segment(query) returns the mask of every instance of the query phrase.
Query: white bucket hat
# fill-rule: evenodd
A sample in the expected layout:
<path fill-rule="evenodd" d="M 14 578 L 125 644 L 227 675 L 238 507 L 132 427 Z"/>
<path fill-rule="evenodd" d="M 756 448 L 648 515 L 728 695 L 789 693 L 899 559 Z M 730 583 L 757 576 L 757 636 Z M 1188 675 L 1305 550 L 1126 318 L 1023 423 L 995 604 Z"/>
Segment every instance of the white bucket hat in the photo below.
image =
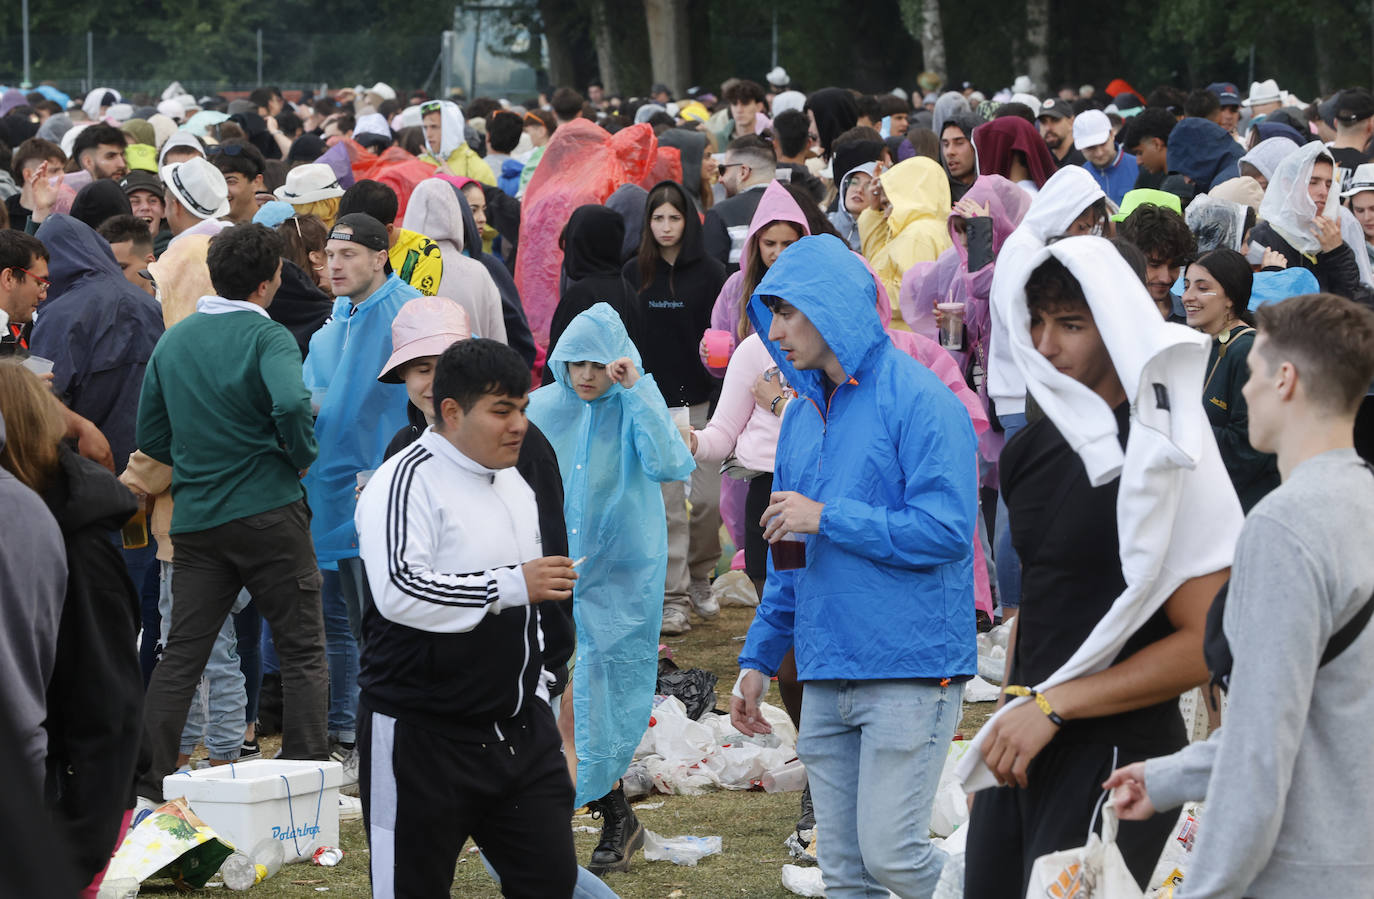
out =
<path fill-rule="evenodd" d="M 1248 107 L 1282 101 L 1282 93 L 1275 79 L 1268 79 L 1260 82 L 1252 82 L 1248 98 L 1240 105 Z"/>
<path fill-rule="evenodd" d="M 1340 193 L 1341 198 L 1348 198 L 1358 193 L 1369 191 L 1374 191 L 1374 163 L 1363 163 L 1356 168 L 1348 185 Z"/>
<path fill-rule="evenodd" d="M 325 163 L 312 163 L 294 168 L 287 173 L 286 183 L 274 191 L 274 196 L 279 200 L 296 205 L 301 205 L 343 196 L 344 192 L 332 168 Z"/>
<path fill-rule="evenodd" d="M 229 213 L 228 190 L 224 175 L 205 158 L 193 158 L 183 162 L 171 164 L 161 169 L 160 176 L 168 192 L 175 196 L 179 203 L 195 216 L 207 220 L 220 218 Z"/>

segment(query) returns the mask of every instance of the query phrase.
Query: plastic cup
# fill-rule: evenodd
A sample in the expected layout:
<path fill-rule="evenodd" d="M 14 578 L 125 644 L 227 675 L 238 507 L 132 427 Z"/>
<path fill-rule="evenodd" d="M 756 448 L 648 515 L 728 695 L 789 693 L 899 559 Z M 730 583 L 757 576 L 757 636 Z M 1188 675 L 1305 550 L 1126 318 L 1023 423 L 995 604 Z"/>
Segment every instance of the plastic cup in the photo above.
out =
<path fill-rule="evenodd" d="M 356 476 L 356 480 L 358 488 L 361 489 L 365 487 L 375 473 L 376 470 L 366 470 L 357 472 Z"/>
<path fill-rule="evenodd" d="M 311 391 L 311 403 L 312 413 L 317 417 L 327 397 L 328 388 L 313 388 Z"/>
<path fill-rule="evenodd" d="M 942 313 L 942 319 L 940 329 L 940 345 L 947 350 L 962 350 L 964 343 L 964 321 L 965 303 L 961 302 L 938 303 L 936 309 Z"/>
<path fill-rule="evenodd" d="M 806 545 L 803 536 L 788 532 L 779 540 L 771 545 L 771 551 L 774 569 L 779 571 L 800 569 L 806 567 Z"/>
<path fill-rule="evenodd" d="M 22 366 L 41 378 L 53 372 L 55 361 L 36 355 L 30 355 L 21 362 Z"/>
<path fill-rule="evenodd" d="M 676 406 L 669 409 L 671 418 L 676 426 L 683 441 L 690 448 L 690 436 L 691 428 L 689 407 L 685 406 Z"/>
<path fill-rule="evenodd" d="M 707 351 L 707 365 L 712 368 L 723 368 L 727 367 L 733 347 L 733 340 L 730 332 L 719 329 L 711 329 L 706 331 L 703 338 Z"/>

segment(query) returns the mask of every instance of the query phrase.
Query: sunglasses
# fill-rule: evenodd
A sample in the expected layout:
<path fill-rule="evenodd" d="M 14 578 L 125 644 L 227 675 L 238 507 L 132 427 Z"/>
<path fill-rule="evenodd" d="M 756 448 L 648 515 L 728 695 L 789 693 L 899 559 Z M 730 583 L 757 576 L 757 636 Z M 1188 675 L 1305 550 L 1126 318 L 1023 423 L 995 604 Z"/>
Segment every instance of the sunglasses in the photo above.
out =
<path fill-rule="evenodd" d="M 423 115 L 431 112 L 442 110 L 442 101 L 434 100 L 420 104 L 420 110 Z"/>

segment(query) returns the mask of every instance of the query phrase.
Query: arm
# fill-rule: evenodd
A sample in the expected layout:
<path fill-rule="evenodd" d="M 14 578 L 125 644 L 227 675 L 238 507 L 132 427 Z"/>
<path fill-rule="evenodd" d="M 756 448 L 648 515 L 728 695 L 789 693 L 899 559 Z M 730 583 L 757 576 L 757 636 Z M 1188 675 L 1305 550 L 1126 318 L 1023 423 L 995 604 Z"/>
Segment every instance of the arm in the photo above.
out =
<path fill-rule="evenodd" d="M 309 393 L 304 386 L 299 350 L 289 331 L 283 325 L 265 329 L 259 352 L 259 374 L 272 400 L 272 417 L 288 458 L 295 469 L 306 470 L 315 460 L 318 453 Z"/>
<path fill-rule="evenodd" d="M 146 367 L 139 401 L 135 441 L 137 446 L 150 458 L 167 465 L 173 465 L 171 452 L 172 430 L 164 399 L 161 391 L 157 365 L 158 356 L 155 350 Z"/>
<path fill-rule="evenodd" d="M 500 294 L 490 276 L 483 271 L 482 276 L 484 280 L 481 291 L 483 298 L 483 305 L 487 312 L 484 336 L 508 345 L 508 337 Z"/>
<path fill-rule="evenodd" d="M 126 468 L 119 478 L 131 491 L 152 496 L 160 495 L 170 489 L 173 471 L 170 466 L 153 459 L 141 451 L 135 451 L 130 457 Z"/>
<path fill-rule="evenodd" d="M 666 415 L 666 404 L 652 376 L 646 374 L 638 377 L 623 392 L 624 415 L 629 416 L 636 453 L 648 477 L 659 483 L 686 479 L 697 466 L 678 432 Z"/>
<path fill-rule="evenodd" d="M 827 499 L 821 517 L 819 534 L 854 553 L 877 562 L 920 568 L 958 561 L 969 556 L 977 506 L 976 441 L 967 411 L 957 399 L 939 387 L 944 396 L 928 392 L 932 402 L 909 406 L 895 448 L 906 484 L 900 509 L 848 497 Z M 932 413 L 940 417 L 932 422 Z"/>
<path fill-rule="evenodd" d="M 706 428 L 695 433 L 696 440 L 693 455 L 699 462 L 721 462 L 731 453 L 753 414 L 755 404 L 751 386 L 757 372 L 748 363 L 753 360 L 737 352 L 727 369 L 721 393 L 714 413 Z"/>

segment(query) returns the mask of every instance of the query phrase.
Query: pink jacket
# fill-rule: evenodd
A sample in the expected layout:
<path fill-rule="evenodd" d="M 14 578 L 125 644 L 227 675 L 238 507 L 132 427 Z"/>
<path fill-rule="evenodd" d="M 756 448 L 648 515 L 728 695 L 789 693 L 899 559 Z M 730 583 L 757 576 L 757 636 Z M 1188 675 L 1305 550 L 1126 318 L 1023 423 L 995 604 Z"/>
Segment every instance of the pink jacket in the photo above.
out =
<path fill-rule="evenodd" d="M 714 414 L 706 428 L 697 432 L 698 443 L 694 458 L 699 462 L 720 463 L 733 452 L 741 465 L 759 471 L 773 471 L 776 450 L 782 419 L 757 403 L 752 392 L 753 385 L 759 376 L 775 364 L 758 334 L 750 334 L 736 349 L 729 362 L 720 396 Z"/>

